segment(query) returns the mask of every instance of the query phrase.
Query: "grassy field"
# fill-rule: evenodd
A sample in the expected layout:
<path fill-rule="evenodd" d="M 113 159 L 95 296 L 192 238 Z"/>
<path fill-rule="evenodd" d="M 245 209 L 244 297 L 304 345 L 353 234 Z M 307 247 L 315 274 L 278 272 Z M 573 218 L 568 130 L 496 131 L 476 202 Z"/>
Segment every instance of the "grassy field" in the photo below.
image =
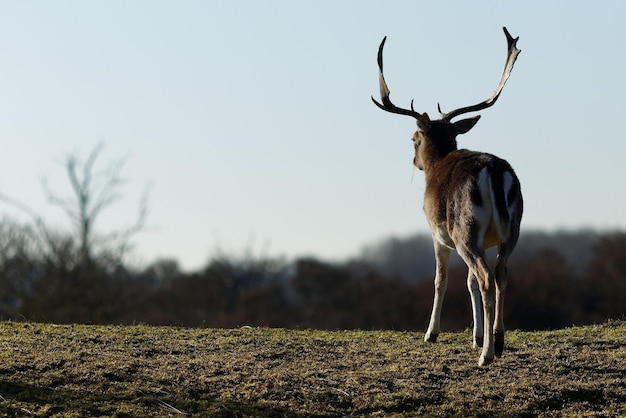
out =
<path fill-rule="evenodd" d="M 340 331 L 334 332 L 244 328 L 227 330 L 170 328 L 141 326 L 115 327 L 74 325 L 62 326 L 27 323 L 0 323 L 0 416 L 48 416 L 52 417 L 133 416 L 377 416 L 626 416 L 626 322 L 617 321 L 597 326 L 577 327 L 551 332 L 508 332 L 505 355 L 486 368 L 477 367 L 478 351 L 470 348 L 470 333 L 442 334 L 437 344 L 425 344 L 421 333 L 366 331 Z"/>

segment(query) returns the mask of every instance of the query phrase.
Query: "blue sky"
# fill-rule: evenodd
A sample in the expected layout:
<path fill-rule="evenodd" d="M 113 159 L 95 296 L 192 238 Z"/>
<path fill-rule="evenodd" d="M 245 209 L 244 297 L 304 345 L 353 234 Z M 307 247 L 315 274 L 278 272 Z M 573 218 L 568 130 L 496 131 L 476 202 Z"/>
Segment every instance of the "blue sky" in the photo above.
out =
<path fill-rule="evenodd" d="M 128 155 L 124 199 L 104 213 L 97 226 L 102 232 L 132 222 L 143 187 L 151 182 L 149 229 L 137 237 L 133 261 L 146 264 L 160 257 L 176 257 L 187 270 L 202 266 L 217 252 L 295 256 L 310 255 L 333 260 L 357 254 L 362 245 L 393 235 L 401 236 L 429 231 L 422 209 L 423 174 L 411 167 L 413 119 L 384 113 L 371 104 L 370 95 L 378 95 L 376 54 L 379 42 L 386 34 L 385 72 L 394 102 L 405 107 L 414 97 L 416 109 L 436 116 L 437 101 L 447 110 L 481 101 L 490 95 L 497 83 L 505 57 L 504 25 L 519 39 L 520 57 L 497 105 L 481 112 L 482 119 L 471 132 L 459 138 L 459 146 L 497 154 L 512 163 L 522 183 L 525 200 L 524 228 L 626 228 L 625 204 L 626 144 L 620 122 L 626 102 L 625 1 L 496 2 L 254 1 L 54 1 L 0 1 L 0 192 L 24 201 L 60 228 L 68 224 L 61 210 L 46 203 L 41 184 L 42 177 L 61 194 L 69 193 L 60 160 L 72 151 L 86 156 L 101 140 L 105 143 L 101 163 Z M 13 217 L 24 217 L 4 204 L 0 213 Z"/>

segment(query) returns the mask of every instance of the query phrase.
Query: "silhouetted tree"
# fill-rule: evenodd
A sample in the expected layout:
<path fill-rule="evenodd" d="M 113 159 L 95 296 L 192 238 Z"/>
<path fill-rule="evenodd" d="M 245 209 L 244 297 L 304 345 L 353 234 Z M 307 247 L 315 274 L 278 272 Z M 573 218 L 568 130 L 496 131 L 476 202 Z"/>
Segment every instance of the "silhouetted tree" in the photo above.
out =
<path fill-rule="evenodd" d="M 31 218 L 48 259 L 58 267 L 68 271 L 77 266 L 92 268 L 95 260 L 101 264 L 116 265 L 129 248 L 132 237 L 143 229 L 146 220 L 148 195 L 146 190 L 140 201 L 137 217 L 131 226 L 101 234 L 96 233 L 95 224 L 104 211 L 121 198 L 121 189 L 127 180 L 121 175 L 126 161 L 121 159 L 111 162 L 101 171 L 95 167 L 104 145 L 100 143 L 91 152 L 85 161 L 76 154 L 67 155 L 63 162 L 71 190 L 70 196 L 64 196 L 52 191 L 44 179 L 43 183 L 45 194 L 50 203 L 61 208 L 69 218 L 74 228 L 74 233 L 59 233 L 49 226 L 42 217 L 27 205 L 16 199 L 0 193 L 0 199 L 28 214 Z"/>
<path fill-rule="evenodd" d="M 620 319 L 626 315 L 626 233 L 620 232 L 603 236 L 594 248 L 592 259 L 585 274 L 585 290 L 582 300 L 587 311 L 587 316 L 598 322 L 604 321 L 609 318 Z"/>
<path fill-rule="evenodd" d="M 45 273 L 45 266 L 42 262 L 40 255 L 39 241 L 36 232 L 28 225 L 23 225 L 6 218 L 0 221 L 0 318 L 13 318 L 18 316 L 22 309 L 24 298 L 28 296 L 33 286 Z"/>
<path fill-rule="evenodd" d="M 507 327 L 531 330 L 536 329 L 555 329 L 573 325 L 573 320 L 579 305 L 577 301 L 578 293 L 578 281 L 574 271 L 561 254 L 553 250 L 547 249 L 538 253 L 530 260 L 524 263 L 517 263 L 510 266 L 510 276 L 505 305 L 505 323 Z"/>
<path fill-rule="evenodd" d="M 86 267 L 91 267 L 94 261 L 96 248 L 100 247 L 99 258 L 106 254 L 115 258 L 120 258 L 128 250 L 130 238 L 143 229 L 147 213 L 147 193 L 140 200 L 138 215 L 131 226 L 104 234 L 96 235 L 94 226 L 103 211 L 121 198 L 120 189 L 127 180 L 121 174 L 127 160 L 121 159 L 112 162 L 102 171 L 97 171 L 95 166 L 98 158 L 103 148 L 103 143 L 99 143 L 91 152 L 84 161 L 76 154 L 70 154 L 65 158 L 64 163 L 72 193 L 69 197 L 62 197 L 58 194 L 51 191 L 44 181 L 44 186 L 49 202 L 63 209 L 73 224 L 79 243 L 79 249 L 80 263 Z"/>

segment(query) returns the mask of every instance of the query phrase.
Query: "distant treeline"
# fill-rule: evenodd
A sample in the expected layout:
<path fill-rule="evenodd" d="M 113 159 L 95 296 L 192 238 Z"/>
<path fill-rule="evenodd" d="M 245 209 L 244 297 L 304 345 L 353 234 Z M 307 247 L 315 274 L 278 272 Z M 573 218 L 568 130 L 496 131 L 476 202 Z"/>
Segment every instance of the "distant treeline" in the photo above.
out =
<path fill-rule="evenodd" d="M 291 262 L 280 259 L 222 257 L 214 259 L 203 270 L 191 273 L 181 272 L 175 260 L 160 260 L 142 271 L 136 271 L 106 257 L 96 258 L 84 265 L 74 246 L 67 243 L 64 257 L 50 257 L 40 251 L 28 229 L 5 223 L 0 226 L 0 319 L 60 323 L 125 324 L 137 323 L 197 327 L 236 327 L 244 325 L 295 328 L 424 330 L 427 326 L 433 295 L 432 273 L 434 266 L 430 238 L 422 236 L 384 241 L 366 248 L 358 258 L 342 263 L 330 263 L 313 259 L 301 259 Z M 609 318 L 623 318 L 626 313 L 626 232 L 523 232 L 520 244 L 509 264 L 510 279 L 505 304 L 505 322 L 508 329 L 554 329 L 568 326 L 603 322 Z M 448 291 L 445 298 L 441 325 L 445 331 L 462 330 L 472 325 L 466 282 L 467 271 L 463 263 L 455 262 L 451 268 Z"/>

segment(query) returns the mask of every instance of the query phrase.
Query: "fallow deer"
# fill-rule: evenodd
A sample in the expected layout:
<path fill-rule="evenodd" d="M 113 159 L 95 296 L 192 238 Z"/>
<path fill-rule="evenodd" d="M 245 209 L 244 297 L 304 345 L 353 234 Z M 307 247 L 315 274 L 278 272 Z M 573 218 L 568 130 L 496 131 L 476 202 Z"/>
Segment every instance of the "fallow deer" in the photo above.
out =
<path fill-rule="evenodd" d="M 415 152 L 413 165 L 425 173 L 426 184 L 424 202 L 424 210 L 433 236 L 436 264 L 434 303 L 425 341 L 435 342 L 440 332 L 441 309 L 447 285 L 448 262 L 451 249 L 455 249 L 469 268 L 467 285 L 471 298 L 473 318 L 473 346 L 482 348 L 478 364 L 482 366 L 501 356 L 504 348 L 503 302 L 507 283 L 507 261 L 518 240 L 523 209 L 523 203 L 519 179 L 507 161 L 490 154 L 457 148 L 456 136 L 468 132 L 479 121 L 479 115 L 452 123 L 452 119 L 463 114 L 487 109 L 496 102 L 511 72 L 520 50 L 515 46 L 519 38 L 512 38 L 507 29 L 503 28 L 508 44 L 505 66 L 497 87 L 492 96 L 483 102 L 444 113 L 438 104 L 440 119 L 431 120 L 427 114 L 415 112 L 412 101 L 409 109 L 394 106 L 389 97 L 390 92 L 383 76 L 383 52 L 386 36 L 380 44 L 378 54 L 379 79 L 381 103 L 371 98 L 378 107 L 389 112 L 414 117 L 417 121 L 417 129 L 412 138 Z M 486 259 L 485 250 L 494 246 L 498 248 L 494 274 Z"/>

